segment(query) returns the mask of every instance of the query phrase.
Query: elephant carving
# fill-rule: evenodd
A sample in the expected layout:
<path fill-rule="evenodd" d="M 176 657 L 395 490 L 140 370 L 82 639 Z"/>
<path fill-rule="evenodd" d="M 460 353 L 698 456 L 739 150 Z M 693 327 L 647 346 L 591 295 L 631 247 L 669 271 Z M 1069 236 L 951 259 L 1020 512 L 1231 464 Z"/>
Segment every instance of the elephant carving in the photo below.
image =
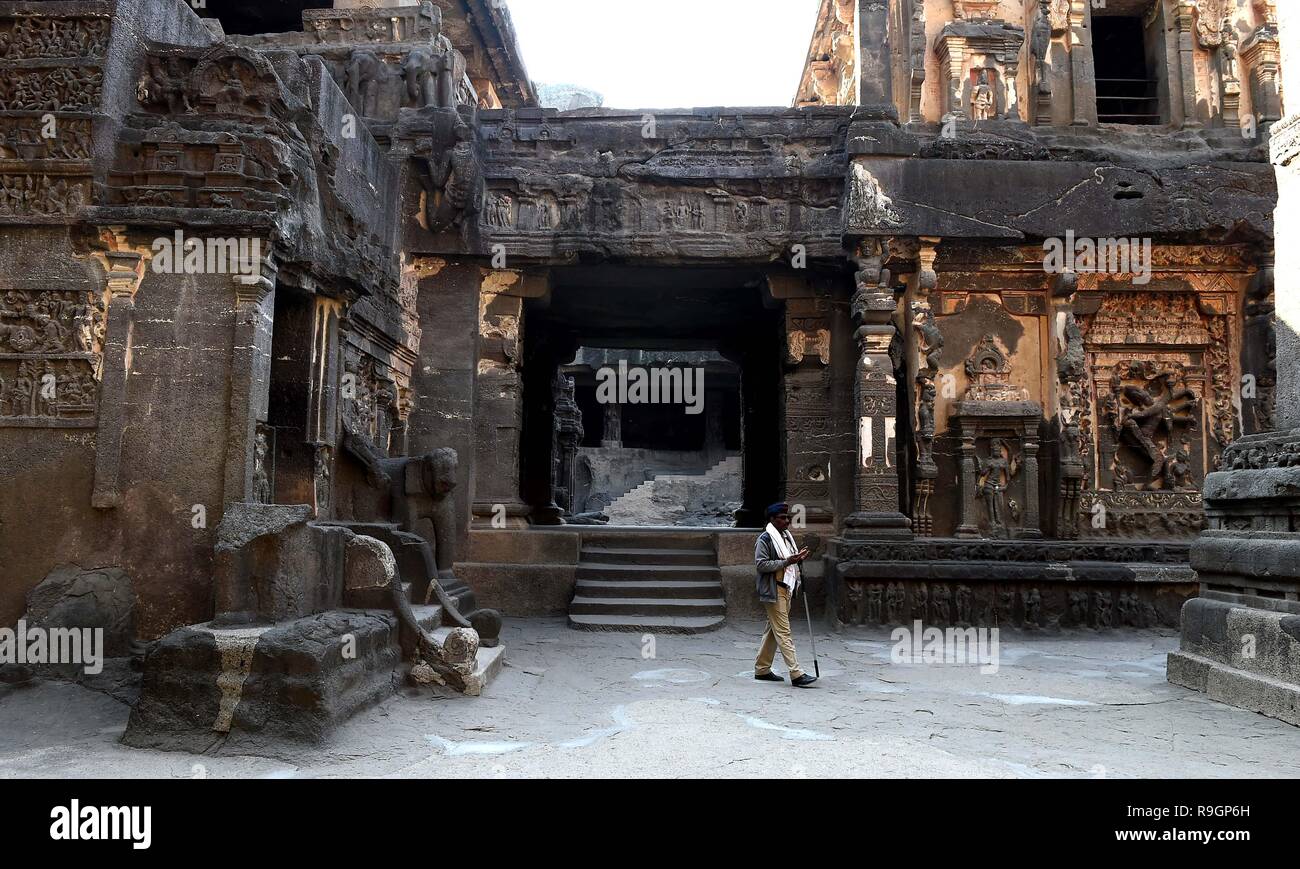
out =
<path fill-rule="evenodd" d="M 457 534 L 454 502 L 450 495 L 455 488 L 458 457 L 454 448 L 440 448 L 420 456 L 392 458 L 382 456 L 369 440 L 346 427 L 342 446 L 365 466 L 371 486 L 388 490 L 390 519 L 406 538 L 418 538 L 422 543 L 421 548 L 428 585 L 426 601 L 436 596 L 444 609 L 446 621 L 458 627 L 472 627 L 479 633 L 483 647 L 494 647 L 499 641 L 502 616 L 495 610 L 478 608 L 473 591 L 454 576 L 455 548 Z"/>

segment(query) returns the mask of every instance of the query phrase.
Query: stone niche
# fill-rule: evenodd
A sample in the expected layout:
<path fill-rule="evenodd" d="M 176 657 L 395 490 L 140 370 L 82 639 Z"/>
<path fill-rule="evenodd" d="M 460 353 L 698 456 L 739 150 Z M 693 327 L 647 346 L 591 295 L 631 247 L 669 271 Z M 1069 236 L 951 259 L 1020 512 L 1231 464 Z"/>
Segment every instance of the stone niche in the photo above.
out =
<path fill-rule="evenodd" d="M 955 403 L 950 417 L 960 437 L 961 485 L 960 523 L 954 535 L 961 538 L 1007 538 L 1034 539 L 1042 537 L 1039 512 L 1039 473 L 1038 469 L 1039 427 L 1042 420 L 1042 405 L 1030 399 L 1027 391 L 1012 384 L 1009 360 L 992 335 L 986 335 L 964 365 L 970 384 L 962 400 Z"/>
<path fill-rule="evenodd" d="M 1001 119 L 1020 120 L 1019 99 L 1017 84 L 1021 48 L 1025 35 L 1022 27 L 1000 20 L 982 19 L 956 20 L 947 24 L 936 38 L 935 51 L 947 81 L 943 89 L 942 113 L 973 121 Z"/>

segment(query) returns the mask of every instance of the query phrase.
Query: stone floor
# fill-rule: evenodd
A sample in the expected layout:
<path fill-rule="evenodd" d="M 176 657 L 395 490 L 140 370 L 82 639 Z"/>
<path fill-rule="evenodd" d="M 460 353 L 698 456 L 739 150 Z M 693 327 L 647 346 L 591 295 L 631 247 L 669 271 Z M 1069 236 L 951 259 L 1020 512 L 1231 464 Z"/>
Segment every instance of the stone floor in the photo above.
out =
<path fill-rule="evenodd" d="M 509 621 L 503 634 L 508 647 L 508 666 L 480 699 L 399 696 L 356 717 L 325 747 L 265 743 L 250 751 L 195 755 L 127 749 L 116 743 L 127 721 L 127 707 L 105 695 L 67 684 L 0 690 L 0 776 L 229 777 L 391 776 L 396 777 L 715 777 L 933 776 L 952 777 L 1300 777 L 1300 728 L 1212 702 L 1164 681 L 1164 656 L 1178 641 L 1171 631 L 1002 636 L 1000 670 L 992 675 L 973 665 L 891 664 L 888 632 L 861 630 L 818 634 L 822 679 L 814 689 L 801 690 L 751 679 L 759 623 L 731 625 L 713 634 L 657 637 L 652 660 L 644 657 L 641 635 L 573 632 L 559 619 Z M 806 632 L 798 649 L 811 663 Z"/>

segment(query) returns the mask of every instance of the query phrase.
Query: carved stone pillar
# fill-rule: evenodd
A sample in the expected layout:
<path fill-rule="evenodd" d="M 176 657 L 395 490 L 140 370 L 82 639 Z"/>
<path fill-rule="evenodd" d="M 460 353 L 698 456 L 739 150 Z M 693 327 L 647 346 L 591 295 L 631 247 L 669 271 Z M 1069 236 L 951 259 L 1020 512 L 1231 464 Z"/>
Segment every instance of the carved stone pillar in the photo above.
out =
<path fill-rule="evenodd" d="M 910 66 L 909 123 L 920 123 L 924 121 L 921 111 L 921 104 L 926 73 L 925 63 L 927 54 L 926 21 L 924 11 L 924 0 L 913 0 L 913 8 L 910 26 Z"/>
<path fill-rule="evenodd" d="M 1089 0 L 1071 0 L 1069 16 L 1069 32 L 1073 105 L 1073 125 L 1094 126 L 1097 122 L 1095 63 L 1093 56 L 1093 45 L 1091 35 Z"/>
<path fill-rule="evenodd" d="M 1248 68 L 1253 110 L 1260 127 L 1278 121 L 1282 116 L 1280 68 L 1280 49 L 1275 27 L 1266 23 L 1257 29 L 1241 48 L 1240 57 Z"/>
<path fill-rule="evenodd" d="M 855 416 L 857 437 L 857 456 L 855 478 L 855 512 L 846 519 L 846 538 L 911 538 L 911 521 L 900 511 L 899 480 L 896 458 L 897 382 L 891 351 L 898 337 L 894 323 L 897 301 L 886 272 L 881 272 L 882 250 L 878 241 L 865 242 L 858 258 L 857 289 L 853 301 L 853 315 L 859 325 L 855 337 L 860 355 L 855 377 Z"/>
<path fill-rule="evenodd" d="M 1034 13 L 1029 38 L 1032 67 L 1030 71 L 1031 92 L 1027 99 L 1027 116 L 1033 125 L 1050 126 L 1052 122 L 1050 66 L 1049 61 L 1052 45 L 1052 31 L 1049 0 L 1039 0 L 1037 9 Z"/>
<path fill-rule="evenodd" d="M 831 300 L 808 280 L 771 277 L 768 281 L 774 298 L 786 300 L 786 351 L 784 361 L 785 456 L 783 500 L 803 508 L 803 514 L 809 526 L 831 526 L 835 518 L 830 496 L 830 472 L 833 417 L 831 405 Z"/>
<path fill-rule="evenodd" d="M 1175 21 L 1178 33 L 1179 63 L 1179 88 L 1177 94 L 1171 81 L 1171 103 L 1176 103 L 1181 105 L 1183 127 L 1195 127 L 1201 125 L 1197 119 L 1194 50 L 1194 32 L 1195 2 L 1178 2 L 1175 14 Z"/>
<path fill-rule="evenodd" d="M 555 503 L 564 511 L 570 513 L 574 512 L 573 498 L 575 487 L 576 456 L 583 437 L 582 414 L 576 402 L 574 381 L 557 370 L 554 389 L 555 394 L 554 477 L 553 486 Z"/>
<path fill-rule="evenodd" d="M 233 279 L 235 300 L 235 332 L 232 357 L 223 504 L 256 501 L 255 473 L 257 464 L 257 435 L 259 422 L 267 418 L 271 362 L 272 332 L 274 324 L 276 272 L 269 241 L 263 240 L 260 245 L 269 253 L 260 263 L 258 274 L 236 275 Z"/>
<path fill-rule="evenodd" d="M 892 63 L 889 39 L 889 2 L 859 3 L 858 22 L 858 41 L 859 117 L 870 120 L 888 119 L 897 121 L 898 115 L 892 96 Z"/>
<path fill-rule="evenodd" d="M 525 299 L 546 293 L 545 281 L 515 271 L 493 270 L 484 272 L 480 291 L 479 320 L 480 338 L 475 400 L 475 489 L 472 509 L 475 527 L 524 527 L 530 510 L 521 497 L 520 482 L 523 417 L 523 309 Z"/>
<path fill-rule="evenodd" d="M 106 270 L 106 290 L 109 296 L 100 388 L 100 398 L 92 506 L 98 509 L 114 509 L 121 503 L 119 484 L 125 411 L 129 381 L 128 370 L 133 329 L 134 297 L 144 277 L 146 260 L 141 253 L 126 248 L 123 230 L 107 232 L 114 250 L 98 255 Z"/>

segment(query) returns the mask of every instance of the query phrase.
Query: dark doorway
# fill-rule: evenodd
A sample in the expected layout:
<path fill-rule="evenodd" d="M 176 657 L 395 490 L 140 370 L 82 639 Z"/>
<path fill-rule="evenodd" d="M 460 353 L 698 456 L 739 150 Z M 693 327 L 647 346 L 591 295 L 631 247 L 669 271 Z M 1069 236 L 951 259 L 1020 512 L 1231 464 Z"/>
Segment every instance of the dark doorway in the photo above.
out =
<path fill-rule="evenodd" d="M 224 32 L 228 34 L 249 35 L 280 32 L 299 31 L 303 28 L 302 11 L 310 9 L 328 9 L 333 5 L 331 0 L 261 0 L 252 4 L 246 0 L 206 0 L 204 7 L 193 10 L 202 17 L 215 18 L 221 22 Z"/>
<path fill-rule="evenodd" d="M 1098 15 L 1094 12 L 1092 26 L 1098 117 L 1100 123 L 1158 125 L 1162 123 L 1157 79 L 1153 74 L 1142 17 L 1138 15 Z"/>
<path fill-rule="evenodd" d="M 524 417 L 521 487 L 537 522 L 558 521 L 561 513 L 606 513 L 618 525 L 759 525 L 763 506 L 779 498 L 784 444 L 781 428 L 782 307 L 768 296 L 761 271 L 726 269 L 621 268 L 600 266 L 554 271 L 550 297 L 530 303 L 525 311 Z M 663 394 L 639 398 L 629 392 L 638 377 L 663 384 Z M 670 391 L 668 384 L 688 384 L 685 392 Z M 581 435 L 574 436 L 572 419 L 580 422 Z M 626 390 L 611 402 L 610 389 Z"/>

